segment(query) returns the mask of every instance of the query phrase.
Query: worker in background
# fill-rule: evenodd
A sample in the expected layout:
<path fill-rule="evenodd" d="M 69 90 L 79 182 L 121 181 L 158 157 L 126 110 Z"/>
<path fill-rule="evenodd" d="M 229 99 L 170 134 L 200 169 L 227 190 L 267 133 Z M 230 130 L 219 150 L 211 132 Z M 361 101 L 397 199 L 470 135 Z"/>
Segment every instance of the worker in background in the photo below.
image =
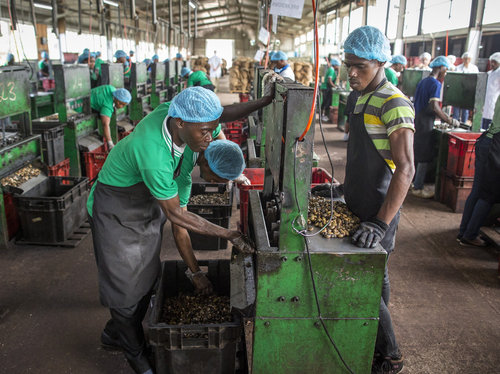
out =
<path fill-rule="evenodd" d="M 99 70 L 99 74 L 101 71 L 101 66 L 104 62 L 101 58 L 101 53 L 100 51 L 96 51 L 95 54 L 95 67 Z"/>
<path fill-rule="evenodd" d="M 324 79 L 320 87 L 323 96 L 322 99 L 322 104 L 321 108 L 322 112 L 322 121 L 327 123 L 330 119 L 329 117 L 330 111 L 330 107 L 332 103 L 332 91 L 336 84 L 337 74 L 333 66 L 340 66 L 340 62 L 336 59 L 332 58 L 329 63 L 330 66 L 327 66 Z"/>
<path fill-rule="evenodd" d="M 479 73 L 479 70 L 477 66 L 471 63 L 471 56 L 469 52 L 466 52 L 462 55 L 463 63 L 457 66 L 455 71 L 463 73 Z M 453 118 L 464 123 L 466 123 L 469 117 L 469 110 L 465 109 L 462 109 L 458 107 L 453 107 L 453 115 L 452 113 Z"/>
<path fill-rule="evenodd" d="M 50 68 L 51 70 L 49 56 L 47 52 L 42 50 L 41 55 L 42 59 L 38 62 L 38 65 L 40 78 L 46 78 L 50 76 Z"/>
<path fill-rule="evenodd" d="M 489 214 L 493 204 L 500 203 L 500 98 L 497 98 L 492 123 L 488 130 L 480 136 L 475 145 L 475 169 L 473 186 L 465 204 L 464 210 L 457 239 L 463 245 L 467 245 L 481 247 L 487 246 L 487 243 L 479 235 L 480 229 Z"/>
<path fill-rule="evenodd" d="M 359 247 L 373 248 L 380 244 L 388 253 L 385 270 L 380 308 L 379 323 L 372 369 L 372 373 L 394 374 L 403 369 L 403 357 L 397 343 L 388 306 L 390 290 L 387 265 L 394 247 L 396 232 L 400 217 L 400 209 L 409 188 L 414 173 L 413 156 L 414 111 L 411 101 L 385 79 L 384 64 L 391 59 L 391 51 L 389 41 L 379 29 L 369 26 L 363 26 L 349 34 L 344 44 L 345 59 L 344 63 L 348 71 L 349 82 L 352 89 L 361 92 L 350 121 L 345 182 L 344 187 L 347 206 L 362 221 L 359 228 L 354 234 L 351 241 Z"/>
<path fill-rule="evenodd" d="M 130 62 L 134 62 L 132 60 L 135 54 L 136 53 L 132 50 L 130 50 L 129 53 L 129 58 Z"/>
<path fill-rule="evenodd" d="M 449 71 L 455 71 L 456 69 L 455 63 L 457 58 L 456 57 L 455 55 L 449 55 L 447 56 L 446 56 L 450 63 L 450 67 Z"/>
<path fill-rule="evenodd" d="M 156 54 L 152 56 L 151 61 L 153 63 L 158 63 L 159 61 L 159 56 Z"/>
<path fill-rule="evenodd" d="M 82 53 L 78 58 L 77 61 L 78 64 L 86 64 L 90 53 L 90 50 L 87 48 L 85 48 Z"/>
<path fill-rule="evenodd" d="M 114 55 L 115 58 L 117 63 L 122 63 L 123 65 L 124 73 L 124 77 L 129 78 L 131 73 L 131 65 L 127 60 L 127 54 L 122 50 L 117 50 Z"/>
<path fill-rule="evenodd" d="M 11 66 L 15 65 L 15 59 L 13 54 L 9 52 L 6 57 L 6 62 L 4 66 Z"/>
<path fill-rule="evenodd" d="M 450 65 L 449 60 L 444 56 L 439 56 L 430 63 L 432 70 L 430 75 L 418 83 L 414 97 L 415 113 L 415 135 L 414 148 L 415 154 L 416 170 L 412 194 L 415 196 L 423 198 L 432 198 L 434 195 L 434 191 L 424 189 L 424 185 L 428 167 L 434 157 L 434 141 L 433 132 L 435 117 L 437 116 L 441 121 L 449 124 L 454 127 L 458 127 L 460 123 L 443 112 L 440 106 L 441 98 L 441 90 L 442 82 Z"/>
<path fill-rule="evenodd" d="M 182 91 L 170 102 L 161 104 L 138 124 L 132 133 L 117 144 L 110 153 L 91 190 L 87 204 L 98 270 L 100 299 L 103 305 L 110 308 L 111 317 L 101 336 L 101 343 L 123 350 L 128 361 L 136 373 L 153 373 L 147 357 L 147 350 L 142 325 L 152 291 L 160 271 L 160 254 L 163 226 L 166 218 L 179 227 L 204 235 L 221 237 L 232 242 L 235 248 L 243 252 L 252 252 L 253 248 L 239 232 L 226 229 L 209 222 L 186 209 L 190 193 L 193 157 L 185 156 L 186 149 L 196 152 L 208 151 L 209 145 L 221 132 L 220 122 L 232 121 L 246 116 L 270 103 L 274 95 L 273 85 L 267 84 L 263 98 L 256 100 L 222 107 L 215 93 L 200 87 L 193 87 Z"/>
<path fill-rule="evenodd" d="M 283 52 L 281 51 L 277 51 L 270 60 L 276 63 L 275 72 L 282 76 L 282 77 L 292 79 L 290 80 L 295 81 L 295 77 L 294 73 L 292 69 L 288 63 L 288 59 L 287 55 Z"/>
<path fill-rule="evenodd" d="M 396 55 L 392 57 L 390 62 L 392 66 L 385 68 L 386 78 L 395 86 L 399 86 L 399 80 L 402 75 L 401 73 L 403 72 L 407 64 L 407 59 L 402 55 Z"/>
<path fill-rule="evenodd" d="M 221 76 L 222 69 L 221 68 L 221 64 L 222 62 L 220 58 L 216 55 L 217 51 L 214 50 L 214 54 L 213 56 L 209 58 L 208 63 L 210 65 L 210 69 L 209 76 L 212 83 L 215 87 L 214 92 L 218 91 L 217 90 L 219 80 Z"/>
<path fill-rule="evenodd" d="M 117 89 L 111 85 L 102 85 L 91 90 L 90 102 L 92 110 L 100 115 L 103 129 L 103 137 L 110 151 L 114 146 L 110 130 L 110 120 L 115 109 L 120 109 L 129 104 L 131 100 L 131 94 L 126 89 L 122 88 Z"/>
<path fill-rule="evenodd" d="M 485 99 L 482 116 L 482 130 L 487 130 L 492 121 L 494 111 L 494 107 L 498 97 L 500 93 L 500 52 L 493 53 L 489 58 L 491 69 L 488 73 L 487 87 L 486 90 Z"/>
<path fill-rule="evenodd" d="M 209 90 L 214 91 L 215 87 L 210 80 L 206 75 L 205 71 L 199 70 L 194 72 L 190 69 L 184 66 L 181 70 L 181 76 L 183 79 L 187 79 L 186 87 L 200 86 Z"/>
<path fill-rule="evenodd" d="M 95 53 L 90 53 L 90 54 L 87 60 L 88 65 L 89 69 L 91 84 L 91 88 L 96 88 L 99 84 L 100 72 L 100 68 L 96 68 L 96 62 Z"/>
<path fill-rule="evenodd" d="M 424 70 L 431 71 L 432 69 L 429 65 L 432 58 L 431 54 L 427 52 L 423 52 L 419 57 L 420 61 L 420 64 L 416 67 L 419 69 Z"/>
<path fill-rule="evenodd" d="M 176 60 L 183 61 L 183 57 L 181 53 L 177 52 L 179 53 L 176 53 L 176 57 L 175 58 Z"/>

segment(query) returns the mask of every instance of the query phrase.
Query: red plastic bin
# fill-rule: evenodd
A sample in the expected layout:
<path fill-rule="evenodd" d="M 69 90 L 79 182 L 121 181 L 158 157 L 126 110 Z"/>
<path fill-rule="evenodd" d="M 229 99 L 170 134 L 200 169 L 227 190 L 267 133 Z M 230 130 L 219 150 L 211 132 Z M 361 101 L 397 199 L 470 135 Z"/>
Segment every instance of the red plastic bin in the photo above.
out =
<path fill-rule="evenodd" d="M 482 133 L 449 133 L 449 143 L 447 166 L 447 173 L 461 177 L 473 177 L 475 169 L 475 153 L 474 148 L 476 140 Z"/>
<path fill-rule="evenodd" d="M 119 132 L 118 135 L 118 139 L 119 137 L 118 141 L 122 140 L 124 138 L 129 135 L 130 135 L 133 130 L 131 130 L 129 131 Z"/>
<path fill-rule="evenodd" d="M 67 158 L 66 159 L 57 164 L 53 166 L 48 166 L 48 176 L 55 176 L 68 177 L 70 172 L 70 160 L 71 159 Z"/>
<path fill-rule="evenodd" d="M 5 192 L 3 194 L 4 202 L 4 206 L 6 218 L 8 236 L 9 240 L 15 236 L 19 230 L 20 226 L 20 220 L 15 202 L 14 203 L 14 198 L 12 194 Z"/>
<path fill-rule="evenodd" d="M 246 134 L 226 134 L 225 132 L 226 138 L 226 139 L 232 141 L 241 146 L 247 139 L 247 138 Z"/>
<path fill-rule="evenodd" d="M 237 185 L 240 191 L 240 230 L 247 235 L 248 231 L 248 214 L 249 190 L 263 190 L 264 182 L 264 168 L 247 168 L 242 173 L 251 181 L 251 185 Z M 312 168 L 311 188 L 324 183 L 331 182 L 333 178 L 324 168 Z"/>
<path fill-rule="evenodd" d="M 86 173 L 91 185 L 97 177 L 100 170 L 101 170 L 108 155 L 108 153 L 106 150 L 105 145 L 102 146 L 90 152 L 83 152 L 85 164 Z"/>
<path fill-rule="evenodd" d="M 241 103 L 246 102 L 250 101 L 249 100 L 250 95 L 245 93 L 239 93 L 239 98 Z"/>

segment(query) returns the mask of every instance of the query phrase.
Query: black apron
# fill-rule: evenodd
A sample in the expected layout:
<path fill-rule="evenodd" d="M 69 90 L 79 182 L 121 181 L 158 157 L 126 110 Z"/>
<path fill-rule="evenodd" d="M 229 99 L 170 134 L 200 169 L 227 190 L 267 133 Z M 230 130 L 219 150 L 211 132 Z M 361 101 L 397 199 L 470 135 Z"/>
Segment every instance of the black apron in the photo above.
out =
<path fill-rule="evenodd" d="M 350 118 L 350 133 L 348 143 L 346 173 L 344 187 L 346 203 L 350 210 L 363 221 L 376 217 L 385 199 L 392 177 L 392 171 L 386 162 L 376 148 L 366 129 L 364 121 L 364 113 L 369 102 L 372 96 L 386 81 L 384 79 L 370 96 L 365 104 L 361 113 L 353 113 Z M 400 215 L 399 211 L 391 222 L 387 231 L 380 244 L 389 254 L 394 248 L 395 237 Z"/>
<path fill-rule="evenodd" d="M 433 131 L 435 118 L 435 114 L 428 103 L 426 108 L 422 110 L 416 115 L 415 120 L 414 149 L 414 153 L 415 163 L 428 163 L 433 161 L 434 155 L 434 140 Z"/>
<path fill-rule="evenodd" d="M 103 184 L 98 181 L 94 193 L 93 215 L 91 221 L 95 255 L 98 269 L 100 300 L 103 305 L 112 308 L 130 307 L 138 303 L 154 286 L 160 273 L 160 254 L 163 228 L 166 219 L 158 203 L 144 183 L 139 183 L 129 187 L 116 187 Z"/>

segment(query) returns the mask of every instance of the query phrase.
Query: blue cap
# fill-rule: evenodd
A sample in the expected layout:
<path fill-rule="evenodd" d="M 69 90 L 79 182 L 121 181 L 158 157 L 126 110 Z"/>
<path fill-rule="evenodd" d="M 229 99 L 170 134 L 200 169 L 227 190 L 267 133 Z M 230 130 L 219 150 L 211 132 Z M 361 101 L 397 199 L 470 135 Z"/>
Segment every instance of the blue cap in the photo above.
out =
<path fill-rule="evenodd" d="M 129 55 L 132 55 L 136 53 L 132 50 L 130 50 L 129 53 Z"/>
<path fill-rule="evenodd" d="M 118 88 L 120 89 L 116 89 L 113 93 L 113 96 L 118 100 L 122 102 L 127 104 L 130 103 L 131 99 L 131 95 L 129 91 L 124 88 Z"/>
<path fill-rule="evenodd" d="M 182 54 L 181 53 L 177 53 L 176 56 L 176 58 L 183 58 Z"/>
<path fill-rule="evenodd" d="M 344 52 L 355 55 L 360 58 L 371 60 L 377 60 L 381 62 L 385 62 L 391 60 L 391 51 L 389 41 L 379 29 L 371 26 L 362 26 L 350 33 L 344 43 Z"/>
<path fill-rule="evenodd" d="M 284 52 L 280 51 L 276 51 L 271 58 L 271 61 L 275 61 L 286 60 L 284 61 L 288 60 L 288 58 L 286 54 Z"/>
<path fill-rule="evenodd" d="M 439 56 L 435 58 L 429 65 L 431 68 L 444 66 L 449 69 L 451 66 L 451 65 L 448 59 L 444 56 Z"/>
<path fill-rule="evenodd" d="M 95 51 L 96 57 L 100 57 L 101 56 L 101 52 L 99 51 L 97 51 L 96 53 Z"/>
<path fill-rule="evenodd" d="M 49 54 L 45 51 L 44 51 L 42 52 L 41 53 L 41 57 L 44 59 L 49 58 Z"/>
<path fill-rule="evenodd" d="M 243 154 L 241 148 L 234 142 L 227 140 L 216 140 L 211 142 L 204 153 L 206 159 L 211 170 L 220 177 L 229 180 L 233 180 L 240 176 L 245 168 L 245 163 Z"/>
<path fill-rule="evenodd" d="M 127 57 L 127 54 L 122 50 L 117 50 L 114 55 L 114 57 L 118 59 L 119 58 Z"/>
<path fill-rule="evenodd" d="M 171 101 L 168 113 L 169 116 L 175 118 L 181 118 L 184 122 L 200 123 L 204 123 L 213 121 L 219 118 L 223 112 L 223 108 L 217 95 L 212 91 L 199 86 L 186 88 L 175 96 L 173 100 Z"/>
<path fill-rule="evenodd" d="M 407 65 L 407 60 L 405 56 L 401 55 L 397 55 L 393 56 L 390 62 L 392 64 L 401 64 L 405 66 Z"/>
<path fill-rule="evenodd" d="M 180 73 L 181 77 L 183 77 L 190 73 L 192 71 L 189 68 L 185 67 L 182 68 Z"/>
<path fill-rule="evenodd" d="M 12 53 L 8 53 L 7 56 L 7 62 L 12 62 L 14 59 L 14 55 Z"/>
<path fill-rule="evenodd" d="M 330 60 L 330 64 L 333 66 L 339 66 L 341 65 L 339 60 L 335 58 L 333 58 Z"/>
<path fill-rule="evenodd" d="M 159 60 L 159 56 L 156 54 L 152 56 L 151 60 L 153 61 L 156 60 L 154 59 Z"/>

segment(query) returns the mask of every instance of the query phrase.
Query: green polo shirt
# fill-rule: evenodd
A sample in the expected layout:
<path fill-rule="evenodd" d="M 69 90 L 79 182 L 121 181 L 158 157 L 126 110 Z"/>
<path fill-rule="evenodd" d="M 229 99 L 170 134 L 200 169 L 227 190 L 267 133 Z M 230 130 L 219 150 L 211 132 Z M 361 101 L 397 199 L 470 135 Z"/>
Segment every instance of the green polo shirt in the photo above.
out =
<path fill-rule="evenodd" d="M 91 108 L 97 111 L 102 115 L 109 117 L 111 117 L 114 111 L 113 102 L 113 92 L 117 90 L 114 86 L 108 85 L 101 85 L 103 86 L 96 87 L 91 90 L 91 96 L 90 98 Z"/>
<path fill-rule="evenodd" d="M 38 63 L 38 67 L 40 71 L 43 71 L 47 73 L 49 72 L 49 64 L 44 61 L 45 60 L 40 60 Z"/>
<path fill-rule="evenodd" d="M 391 68 L 384 68 L 386 77 L 388 80 L 390 82 L 395 86 L 399 85 L 398 84 L 398 78 L 395 71 Z"/>
<path fill-rule="evenodd" d="M 329 87 L 328 82 L 328 78 L 332 77 L 331 78 L 333 83 L 335 83 L 336 77 L 336 73 L 333 67 L 328 67 L 326 71 L 324 79 L 320 87 L 320 89 L 326 89 Z"/>
<path fill-rule="evenodd" d="M 490 138 L 494 138 L 493 137 L 496 133 L 500 132 L 500 95 L 497 100 L 495 105 L 493 118 L 491 123 L 488 129 L 486 136 Z"/>
<path fill-rule="evenodd" d="M 103 62 L 104 64 L 104 61 L 100 58 L 96 58 L 95 63 L 95 69 L 96 67 L 99 71 L 99 75 L 101 72 L 101 66 Z"/>
<path fill-rule="evenodd" d="M 192 73 L 188 78 L 187 87 L 191 87 L 197 85 L 202 86 L 212 84 L 212 82 L 211 82 L 203 71 L 199 70 Z"/>
<path fill-rule="evenodd" d="M 179 195 L 180 204 L 181 208 L 187 205 L 191 190 L 191 173 L 195 165 L 198 154 L 192 151 L 188 146 L 180 147 L 174 144 L 167 128 L 167 120 L 170 101 L 160 105 L 137 125 L 133 132 L 118 143 L 109 154 L 97 179 L 100 183 L 117 187 L 129 187 L 142 182 L 147 186 L 153 197 L 159 200 L 169 200 Z M 93 192 L 97 182 L 92 187 L 87 204 L 88 213 L 92 216 L 93 198 Z M 183 154 L 184 154 L 179 176 L 174 179 L 174 172 L 178 165 Z M 221 128 L 220 123 L 213 133 L 214 139 L 219 135 Z"/>

